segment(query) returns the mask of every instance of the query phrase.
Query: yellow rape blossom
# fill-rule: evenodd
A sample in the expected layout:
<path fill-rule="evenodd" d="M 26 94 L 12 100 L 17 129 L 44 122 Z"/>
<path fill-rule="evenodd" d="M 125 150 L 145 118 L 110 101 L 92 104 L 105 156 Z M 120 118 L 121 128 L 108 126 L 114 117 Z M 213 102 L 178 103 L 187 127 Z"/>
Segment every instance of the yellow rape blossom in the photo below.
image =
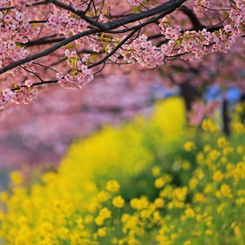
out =
<path fill-rule="evenodd" d="M 194 177 L 192 177 L 189 181 L 189 186 L 191 190 L 194 190 L 198 184 L 198 180 Z"/>
<path fill-rule="evenodd" d="M 204 131 L 208 131 L 212 133 L 216 133 L 220 130 L 219 129 L 210 119 L 205 119 L 204 121 L 203 119 L 202 126 L 202 127 Z"/>
<path fill-rule="evenodd" d="M 213 231 L 211 229 L 207 229 L 205 232 L 205 235 L 209 235 L 208 236 L 213 234 Z"/>
<path fill-rule="evenodd" d="M 243 152 L 243 146 L 239 146 L 236 148 L 236 152 L 239 154 L 242 154 Z"/>
<path fill-rule="evenodd" d="M 229 185 L 225 184 L 223 184 L 220 189 L 221 194 L 225 197 L 227 197 L 231 198 L 232 197 L 231 193 L 231 189 Z"/>
<path fill-rule="evenodd" d="M 163 208 L 165 202 L 164 201 L 162 198 L 156 198 L 154 201 L 154 206 L 157 208 Z"/>
<path fill-rule="evenodd" d="M 214 161 L 220 156 L 220 152 L 216 150 L 212 150 L 211 152 L 210 150 L 209 156 L 212 161 Z"/>
<path fill-rule="evenodd" d="M 12 173 L 11 171 L 10 178 L 14 184 L 19 185 L 17 184 L 22 184 L 24 180 L 24 178 L 21 172 L 19 171 L 13 171 Z"/>
<path fill-rule="evenodd" d="M 124 206 L 125 200 L 120 196 L 116 196 L 118 197 L 113 198 L 112 203 L 115 207 L 120 208 L 122 208 Z"/>
<path fill-rule="evenodd" d="M 111 211 L 107 208 L 105 207 L 101 209 L 99 213 L 99 216 L 103 218 L 104 219 L 111 218 Z"/>
<path fill-rule="evenodd" d="M 196 148 L 195 143 L 191 141 L 187 141 L 184 145 L 184 149 L 187 151 L 195 150 Z"/>
<path fill-rule="evenodd" d="M 128 215 L 130 214 L 124 213 L 121 218 L 122 223 L 126 223 L 130 218 L 132 216 Z"/>
<path fill-rule="evenodd" d="M 224 178 L 224 174 L 219 170 L 215 172 L 214 172 L 213 176 L 213 180 L 219 182 Z"/>
<path fill-rule="evenodd" d="M 190 217 L 191 218 L 195 217 L 195 213 L 193 209 L 191 208 L 187 208 L 186 210 L 185 208 L 185 212 L 184 210 L 186 217 Z"/>
<path fill-rule="evenodd" d="M 178 140 L 174 146 L 169 158 L 167 148 L 171 148 L 170 144 L 166 144 L 161 128 L 174 123 L 165 124 L 162 111 L 159 106 L 156 119 L 149 120 L 150 124 L 142 118 L 137 118 L 137 124 L 131 123 L 120 129 L 114 129 L 108 126 L 99 132 L 79 143 L 74 143 L 58 168 L 56 173 L 45 173 L 38 182 L 25 187 L 24 181 L 18 172 L 14 172 L 11 178 L 10 191 L 1 193 L 0 214 L 1 225 L 0 236 L 6 244 L 35 244 L 46 245 L 67 244 L 74 245 L 83 244 L 96 245 L 103 244 L 134 245 L 138 244 L 143 245 L 153 243 L 158 245 L 193 244 L 201 244 L 205 241 L 210 244 L 217 243 L 217 236 L 220 240 L 233 244 L 239 243 L 244 236 L 244 225 L 242 217 L 244 217 L 245 195 L 244 185 L 245 173 L 244 149 L 241 143 L 242 137 L 235 135 L 239 140 L 214 134 L 205 133 L 198 140 L 198 144 L 203 143 L 204 147 L 196 155 L 183 153 L 179 155 L 177 149 L 183 148 L 184 137 L 176 136 Z M 206 131 L 216 132 L 216 127 L 211 121 L 202 124 Z M 172 166 L 177 161 L 183 170 L 173 172 Z M 147 135 L 155 139 L 154 144 L 147 144 Z M 175 131 L 174 126 L 171 132 L 164 131 L 169 138 Z M 147 148 L 155 147 L 153 153 Z M 193 145 L 189 144 L 188 150 L 192 149 Z M 194 139 L 189 141 L 195 145 Z M 225 225 L 219 226 L 220 221 Z M 192 137 L 188 132 L 188 137 Z"/>
<path fill-rule="evenodd" d="M 99 216 L 95 218 L 95 222 L 98 226 L 102 226 L 104 223 L 104 218 L 100 216 Z"/>
<path fill-rule="evenodd" d="M 211 145 L 207 144 L 205 144 L 203 148 L 203 151 L 206 153 L 210 151 L 211 151 L 212 148 Z"/>
<path fill-rule="evenodd" d="M 195 193 L 194 200 L 197 202 L 205 202 L 206 200 L 205 196 L 201 193 L 197 193 L 196 195 Z"/>
<path fill-rule="evenodd" d="M 97 232 L 99 237 L 105 237 L 107 233 L 107 231 L 106 227 L 102 227 L 104 228 L 99 228 Z"/>
<path fill-rule="evenodd" d="M 164 179 L 161 177 L 162 178 L 157 178 L 155 181 L 154 186 L 155 184 L 155 187 L 159 189 L 163 187 L 165 183 Z"/>
<path fill-rule="evenodd" d="M 188 161 L 184 161 L 182 164 L 182 168 L 185 170 L 189 170 L 191 166 L 189 162 Z"/>
<path fill-rule="evenodd" d="M 228 145 L 228 143 L 225 138 L 226 137 L 220 137 L 222 138 L 218 138 L 217 143 L 220 148 L 223 148 Z"/>
<path fill-rule="evenodd" d="M 198 170 L 197 168 L 194 172 L 194 175 L 200 180 L 202 180 L 204 178 L 204 174 L 202 170 L 198 168 Z"/>
<path fill-rule="evenodd" d="M 236 200 L 236 205 L 239 206 L 244 206 L 245 204 L 245 198 L 239 198 L 237 199 Z"/>
<path fill-rule="evenodd" d="M 205 187 L 204 192 L 207 193 L 211 193 L 213 189 L 213 185 L 211 184 L 207 184 Z"/>
<path fill-rule="evenodd" d="M 236 237 L 241 237 L 241 234 L 239 226 L 235 226 L 234 229 L 234 233 Z"/>
<path fill-rule="evenodd" d="M 222 156 L 220 160 L 222 164 L 226 164 L 227 162 L 227 158 L 224 156 Z"/>
<path fill-rule="evenodd" d="M 6 191 L 2 191 L 4 192 L 1 192 L 0 199 L 0 201 L 4 203 L 5 202 L 8 200 L 8 196 L 9 196 L 7 192 Z"/>
<path fill-rule="evenodd" d="M 119 183 L 115 180 L 112 180 L 108 181 L 106 185 L 106 189 L 111 192 L 117 192 L 118 191 L 120 187 Z"/>
<path fill-rule="evenodd" d="M 134 209 L 141 210 L 147 208 L 148 208 L 149 202 L 146 197 L 142 196 L 144 197 L 142 197 L 138 199 L 139 198 L 134 198 L 130 200 L 130 206 Z"/>
<path fill-rule="evenodd" d="M 223 148 L 223 153 L 225 156 L 233 152 L 234 150 L 234 148 L 229 146 Z"/>
<path fill-rule="evenodd" d="M 152 169 L 152 174 L 155 178 L 156 177 L 160 176 L 161 172 L 161 167 L 159 166 L 154 166 Z"/>
<path fill-rule="evenodd" d="M 245 132 L 245 128 L 243 124 L 239 122 L 237 122 L 234 126 L 235 129 L 238 134 L 243 134 Z"/>
<path fill-rule="evenodd" d="M 105 191 L 104 192 L 103 190 L 99 192 L 98 196 L 98 200 L 101 202 L 105 202 L 109 199 L 110 199 L 111 196 L 109 192 Z"/>
<path fill-rule="evenodd" d="M 224 208 L 228 206 L 228 204 L 226 203 L 221 203 L 217 208 L 217 212 L 223 216 L 225 214 L 224 209 Z"/>
<path fill-rule="evenodd" d="M 149 219 L 152 213 L 150 210 L 143 210 L 140 212 L 140 216 L 143 221 L 146 221 L 144 220 Z"/>

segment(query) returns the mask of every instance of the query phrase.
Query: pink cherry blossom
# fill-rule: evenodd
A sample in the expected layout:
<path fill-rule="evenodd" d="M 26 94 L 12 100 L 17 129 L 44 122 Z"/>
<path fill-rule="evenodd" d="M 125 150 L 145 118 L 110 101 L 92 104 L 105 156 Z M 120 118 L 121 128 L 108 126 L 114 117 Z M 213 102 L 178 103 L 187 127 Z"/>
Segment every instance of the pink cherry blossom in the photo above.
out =
<path fill-rule="evenodd" d="M 106 1 L 102 4 L 96 1 L 83 3 L 79 0 L 65 1 L 57 1 L 13 0 L 9 1 L 3 0 L 0 4 L 0 62 L 1 90 L 11 88 L 14 93 L 15 101 L 27 101 L 35 86 L 47 86 L 54 83 L 67 88 L 78 89 L 82 88 L 97 77 L 93 74 L 104 73 L 107 68 L 111 66 L 117 70 L 122 67 L 132 67 L 131 71 L 135 69 L 163 69 L 170 64 L 181 62 L 184 66 L 190 62 L 193 66 L 221 53 L 230 55 L 231 50 L 245 35 L 245 5 L 243 0 L 237 0 L 229 2 L 223 1 L 198 0 L 192 1 L 181 0 L 157 1 L 123 0 L 116 3 L 110 0 Z M 243 47 L 239 46 L 239 54 L 243 53 Z M 237 87 L 244 87 L 239 82 Z M 29 90 L 21 91 L 27 86 Z M 30 80 L 30 85 L 24 83 Z"/>

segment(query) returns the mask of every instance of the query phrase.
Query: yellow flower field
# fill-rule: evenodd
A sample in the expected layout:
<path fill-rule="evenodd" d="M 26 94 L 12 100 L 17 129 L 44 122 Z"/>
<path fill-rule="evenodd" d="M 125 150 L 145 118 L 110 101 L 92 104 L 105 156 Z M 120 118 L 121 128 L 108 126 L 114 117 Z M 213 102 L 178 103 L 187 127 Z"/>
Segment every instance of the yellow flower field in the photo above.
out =
<path fill-rule="evenodd" d="M 46 173 L 33 182 L 27 184 L 19 171 L 12 172 L 10 190 L 1 193 L 1 200 L 3 208 L 0 212 L 1 227 L 0 236 L 7 244 L 24 245 L 29 244 L 52 245 L 115 244 L 124 245 L 150 245 L 154 244 L 163 245 L 171 244 L 176 245 L 241 245 L 245 244 L 245 157 L 244 126 L 238 122 L 233 123 L 234 134 L 233 138 L 227 139 L 210 119 L 204 120 L 201 132 L 196 131 L 196 137 L 192 129 L 186 128 L 184 104 L 180 98 L 172 98 L 156 105 L 155 111 L 151 118 L 145 119 L 138 117 L 132 122 L 118 128 L 106 126 L 100 131 L 85 139 L 74 141 L 56 171 Z"/>

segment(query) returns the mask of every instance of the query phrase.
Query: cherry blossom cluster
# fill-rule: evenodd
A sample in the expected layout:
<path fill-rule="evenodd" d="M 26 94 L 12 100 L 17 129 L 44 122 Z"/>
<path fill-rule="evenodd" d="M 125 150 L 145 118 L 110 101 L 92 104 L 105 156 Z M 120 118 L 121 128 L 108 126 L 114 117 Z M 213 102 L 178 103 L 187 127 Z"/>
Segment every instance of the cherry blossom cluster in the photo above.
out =
<path fill-rule="evenodd" d="M 195 0 L 194 5 L 194 10 L 197 15 L 201 15 L 202 14 L 210 8 L 210 0 Z"/>
<path fill-rule="evenodd" d="M 72 69 L 72 74 L 68 74 L 58 73 L 56 75 L 61 85 L 62 86 L 69 89 L 80 89 L 82 88 L 88 83 L 94 79 L 94 77 L 91 69 L 87 69 L 89 68 L 84 63 L 88 61 L 89 56 L 88 54 L 86 55 L 81 59 L 78 57 L 75 51 L 71 52 L 67 49 L 65 53 L 67 57 L 67 63 Z"/>
<path fill-rule="evenodd" d="M 4 35 L 11 36 L 14 41 L 19 42 L 25 43 L 31 38 L 35 37 L 36 34 L 40 32 L 40 27 L 34 27 L 29 23 L 25 17 L 24 13 L 23 13 L 18 10 L 14 8 L 10 10 L 0 11 L 0 24 L 1 22 L 0 29 L 0 35 Z"/>
<path fill-rule="evenodd" d="M 70 67 L 72 66 L 72 62 L 70 62 L 74 59 L 78 59 L 78 58 L 80 59 L 77 55 L 77 53 L 78 52 L 74 51 L 71 52 L 67 49 L 66 48 L 65 55 L 68 59 L 67 58 L 67 62 Z M 83 63 L 87 62 L 90 56 L 90 54 L 84 54 L 82 58 L 81 57 L 81 60 Z"/>
<path fill-rule="evenodd" d="M 87 43 L 92 49 L 94 51 L 98 53 L 99 52 L 102 50 L 102 45 L 104 45 L 99 42 L 100 40 L 98 34 L 93 34 L 95 35 L 91 35 L 90 37 L 83 38 L 83 41 Z"/>
<path fill-rule="evenodd" d="M 6 6 L 10 1 L 11 3 L 11 5 L 16 7 L 22 11 L 26 9 L 27 5 L 30 5 L 36 2 L 35 0 L 3 0 L 4 3 L 5 1 L 5 6 L 3 7 L 7 7 Z"/>
<path fill-rule="evenodd" d="M 28 56 L 29 53 L 30 52 L 22 47 L 16 47 L 16 43 L 15 42 L 10 40 L 6 41 L 3 41 L 1 38 L 0 41 L 0 68 L 4 67 L 15 61 L 17 61 L 20 59 L 22 59 Z M 10 73 L 14 74 L 15 72 L 15 70 L 11 70 Z"/>
<path fill-rule="evenodd" d="M 2 109 L 7 103 L 11 101 L 14 95 L 14 94 L 10 89 L 7 89 L 3 90 L 0 94 L 0 109 Z"/>
<path fill-rule="evenodd" d="M 94 52 L 98 53 L 103 50 L 104 46 L 105 46 L 105 42 L 109 41 L 108 40 L 104 40 L 103 37 L 104 36 L 99 36 L 99 34 L 91 34 L 93 35 L 83 37 L 74 41 L 81 47 L 87 46 L 91 47 Z M 116 42 L 115 39 L 114 41 Z M 101 16 L 103 16 L 102 14 Z"/>
<path fill-rule="evenodd" d="M 235 23 L 235 25 L 233 25 L 237 28 L 241 28 L 244 33 L 245 29 L 244 27 L 245 19 L 245 1 L 243 0 L 237 0 L 233 1 L 236 3 L 236 8 L 234 8 L 230 11 L 230 15 L 229 16 Z"/>
<path fill-rule="evenodd" d="M 215 1 L 215 5 L 213 1 L 207 0 L 195 0 L 194 7 L 194 11 L 199 15 L 203 14 L 204 12 L 209 10 L 211 11 L 219 6 L 221 8 L 229 10 L 229 15 L 230 19 L 234 21 L 234 27 L 238 29 L 236 30 L 240 33 L 244 33 L 244 27 L 245 17 L 245 1 L 243 0 L 236 0 L 232 1 L 232 3 L 230 7 L 232 9 L 227 8 L 226 1 L 218 0 L 220 1 Z M 210 5 L 213 4 L 213 6 Z"/>
<path fill-rule="evenodd" d="M 182 55 L 182 58 L 187 59 L 201 61 L 203 56 L 211 52 L 216 52 L 218 51 L 226 53 L 231 47 L 235 42 L 238 36 L 236 30 L 235 32 L 229 24 L 224 27 L 214 32 L 209 32 L 205 28 L 200 31 L 182 31 L 180 26 L 173 28 L 171 27 L 169 22 L 167 22 L 165 18 L 160 25 L 161 29 L 161 33 L 170 41 L 166 44 L 161 45 L 161 50 L 165 56 L 175 56 Z"/>
<path fill-rule="evenodd" d="M 63 11 L 61 15 L 60 13 L 59 15 L 60 11 L 56 14 L 52 14 L 49 18 L 47 23 L 46 24 L 47 29 L 49 30 L 49 29 L 62 35 L 67 35 L 72 34 L 74 35 L 82 32 L 88 30 L 88 23 L 82 19 L 76 18 L 68 11 Z M 98 53 L 102 48 L 98 41 L 98 34 L 95 34 L 90 36 L 86 36 L 75 41 L 80 47 L 81 48 L 84 46 L 89 45 L 92 49 L 94 51 Z M 106 18 L 102 16 L 104 15 L 100 15 L 100 19 L 104 19 Z M 75 1 L 72 2 L 75 4 Z"/>
<path fill-rule="evenodd" d="M 0 94 L 0 109 L 3 109 L 5 105 L 9 103 L 10 102 L 12 102 L 16 104 L 21 104 L 19 103 L 27 104 L 35 98 L 37 98 L 36 97 L 38 93 L 38 89 L 25 86 L 27 87 L 21 87 L 18 91 L 14 91 L 14 92 L 9 89 L 7 89 L 3 90 Z M 28 82 L 27 83 L 28 85 Z"/>
<path fill-rule="evenodd" d="M 142 66 L 148 68 L 153 68 L 155 67 L 163 64 L 163 60 L 164 58 L 163 54 L 160 49 L 153 45 L 151 41 L 147 41 L 147 36 L 143 35 L 139 36 L 141 37 L 135 39 L 132 43 L 128 44 L 124 44 L 121 49 L 118 50 L 114 55 L 110 57 L 111 60 L 120 63 L 120 61 L 119 57 L 121 56 L 123 57 L 123 61 L 129 63 L 133 63 L 137 62 Z M 109 53 L 113 50 L 114 46 L 108 44 L 107 48 L 107 52 Z M 126 37 L 124 37 L 120 40 L 122 40 Z M 114 39 L 115 43 L 117 43 L 116 39 L 115 41 Z"/>
<path fill-rule="evenodd" d="M 11 102 L 13 102 L 17 104 L 24 103 L 22 104 L 27 104 L 37 97 L 38 91 L 38 89 L 29 87 L 25 86 L 27 87 L 21 87 L 18 91 L 13 93 L 13 96 Z"/>
<path fill-rule="evenodd" d="M 27 91 L 20 91 L 18 97 L 14 91 L 14 97 L 18 98 L 22 93 L 21 98 L 28 95 L 32 85 L 53 83 L 57 82 L 56 76 L 63 87 L 75 89 L 81 88 L 93 79 L 92 66 L 99 70 L 102 64 L 107 65 L 109 59 L 114 63 L 123 64 L 128 63 L 132 64 L 137 63 L 146 68 L 154 68 L 161 65 L 168 59 L 182 58 L 192 61 L 201 61 L 204 55 L 220 52 L 226 53 L 237 40 L 245 35 L 245 0 L 236 0 L 232 1 L 218 0 L 214 1 L 206 0 L 182 1 L 178 0 L 156 1 L 130 0 L 119 1 L 115 4 L 112 0 L 104 1 L 59 0 L 55 1 L 29 0 L 1 0 L 0 5 L 0 69 L 7 67 L 6 72 L 2 69 L 1 80 L 10 84 L 15 82 L 14 75 L 18 75 L 19 87 L 28 86 Z M 159 18 L 159 14 L 164 15 L 161 5 L 170 6 L 175 3 L 176 8 L 183 5 L 182 11 L 175 11 L 176 15 L 171 14 L 159 21 L 160 25 L 156 25 L 157 21 L 151 22 L 152 18 Z M 31 76 L 33 84 L 23 84 Z M 93 54 L 93 59 L 88 60 L 90 55 L 83 55 L 88 52 Z M 2 104 L 8 101 L 4 96 Z M 31 55 L 31 59 L 21 60 Z M 150 12 L 149 16 L 144 17 L 146 12 Z M 77 50 L 74 53 L 68 50 Z M 68 66 L 64 64 L 66 59 Z M 132 5 L 130 10 L 128 4 Z M 187 12 L 183 11 L 186 7 Z"/>
<path fill-rule="evenodd" d="M 147 41 L 147 36 L 143 35 L 133 41 L 129 48 L 129 50 L 133 50 L 132 53 L 132 57 L 129 58 L 129 60 L 135 59 L 138 63 L 144 67 L 149 68 L 153 68 L 155 67 L 163 64 L 163 60 L 164 58 L 163 54 L 160 49 L 153 45 L 151 41 Z M 127 60 L 127 55 L 124 55 L 124 59 Z"/>
<path fill-rule="evenodd" d="M 129 3 L 133 6 L 140 6 L 138 5 L 142 4 L 143 0 L 128 0 Z"/>
<path fill-rule="evenodd" d="M 85 21 L 81 19 L 74 18 L 68 11 L 62 11 L 64 12 L 60 15 L 56 14 L 52 14 L 49 18 L 47 23 L 46 24 L 47 29 L 51 29 L 53 31 L 58 31 L 59 34 L 64 34 L 64 35 L 72 33 L 72 34 L 76 34 L 80 32 L 84 31 L 87 29 L 88 23 Z"/>
<path fill-rule="evenodd" d="M 22 47 L 16 43 L 26 43 L 29 39 L 34 37 L 40 31 L 40 27 L 32 28 L 31 24 L 24 18 L 24 14 L 16 9 L 12 9 L 10 10 L 0 11 L 0 64 L 0 68 L 8 65 L 14 62 L 24 58 L 29 55 L 29 51 L 23 47 Z M 10 73 L 14 74 L 17 70 L 12 70 Z"/>
<path fill-rule="evenodd" d="M 0 4 L 0 7 L 3 8 L 7 6 L 7 4 L 11 1 L 9 0 L 2 0 Z"/>
<path fill-rule="evenodd" d="M 86 7 L 87 7 L 86 4 L 84 4 L 80 3 L 84 1 L 78 0 L 71 0 L 69 1 L 72 7 L 77 11 L 85 11 Z"/>

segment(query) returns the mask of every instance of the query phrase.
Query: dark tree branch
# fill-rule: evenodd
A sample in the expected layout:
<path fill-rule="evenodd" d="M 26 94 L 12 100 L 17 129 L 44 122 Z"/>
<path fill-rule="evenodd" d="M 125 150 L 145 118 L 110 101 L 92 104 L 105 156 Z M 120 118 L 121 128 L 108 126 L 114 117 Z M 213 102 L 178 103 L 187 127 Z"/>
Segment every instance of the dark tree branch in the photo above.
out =
<path fill-rule="evenodd" d="M 47 0 L 46 3 L 52 3 L 64 9 L 68 10 L 73 13 L 74 13 L 90 24 L 98 28 L 103 31 L 108 31 L 114 29 L 115 29 L 124 25 L 131 23 L 153 16 L 170 9 L 175 9 L 181 6 L 186 0 L 171 0 L 159 6 L 149 10 L 140 12 L 140 13 L 131 15 L 115 21 L 109 22 L 105 24 L 102 23 L 92 19 L 84 14 L 86 13 L 82 11 L 77 11 L 71 7 L 56 0 Z"/>
<path fill-rule="evenodd" d="M 82 11 L 78 11 L 73 8 L 72 7 L 65 4 L 56 0 L 47 0 L 46 3 L 52 3 L 57 6 L 67 10 L 77 15 L 82 19 L 86 21 L 88 23 L 100 29 L 101 30 L 105 31 L 106 30 L 104 24 L 101 23 L 87 16 L 86 17 L 86 12 Z"/>
<path fill-rule="evenodd" d="M 30 23 L 28 24 L 36 24 L 37 22 L 37 24 L 41 23 L 45 23 L 49 20 L 33 20 L 28 22 Z"/>
<path fill-rule="evenodd" d="M 82 37 L 90 35 L 96 33 L 100 32 L 99 31 L 98 29 L 93 29 L 91 30 L 82 32 L 68 38 L 55 45 L 48 49 L 44 50 L 44 51 L 39 53 L 25 58 L 17 61 L 0 69 L 0 74 L 6 73 L 5 72 L 23 64 L 37 59 L 41 57 L 46 56 L 64 46 L 69 43 Z"/>
<path fill-rule="evenodd" d="M 43 39 L 33 40 L 35 41 L 30 41 L 26 43 L 18 43 L 21 45 L 25 47 L 35 46 L 38 45 L 42 45 L 55 43 L 60 42 L 66 39 L 64 36 L 63 38 L 47 39 L 48 40 Z"/>
<path fill-rule="evenodd" d="M 99 61 L 87 67 L 90 69 L 103 63 L 110 57 L 114 54 L 115 54 L 118 49 L 130 38 L 139 30 L 137 29 L 134 30 L 123 39 L 113 50 L 102 59 Z"/>
<path fill-rule="evenodd" d="M 127 17 L 105 24 L 106 29 L 109 30 L 115 29 L 124 25 L 138 21 L 143 19 L 146 18 L 159 14 L 163 12 L 168 11 L 171 9 L 172 11 L 181 6 L 186 0 L 171 0 L 159 6 L 154 8 L 147 11 L 139 12 L 141 13 L 131 15 Z"/>
<path fill-rule="evenodd" d="M 42 82 L 43 82 L 43 79 L 35 72 L 33 72 L 22 66 L 20 66 L 21 68 L 30 73 L 34 75 Z"/>
<path fill-rule="evenodd" d="M 123 33 L 134 30 L 135 29 L 143 28 L 143 27 L 152 23 L 154 23 L 158 21 L 158 20 L 175 11 L 176 8 L 174 6 L 173 8 L 169 8 L 171 9 L 165 11 L 161 13 L 157 16 L 150 19 L 138 25 L 134 26 L 130 28 L 124 29 L 123 30 L 109 31 L 108 33 L 116 34 Z"/>
<path fill-rule="evenodd" d="M 192 23 L 194 30 L 198 31 L 199 30 L 203 29 L 204 27 L 201 23 L 197 17 L 193 12 L 193 11 L 186 7 L 187 6 L 182 5 L 180 8 L 181 11 L 186 15 L 187 15 Z"/>
<path fill-rule="evenodd" d="M 58 79 L 54 80 L 51 80 L 47 81 L 37 82 L 32 84 L 31 87 L 39 86 L 45 84 L 50 84 L 57 83 L 58 81 Z M 12 91 L 16 91 L 22 88 L 26 88 L 28 86 L 24 85 L 20 85 L 12 89 L 10 90 Z"/>

